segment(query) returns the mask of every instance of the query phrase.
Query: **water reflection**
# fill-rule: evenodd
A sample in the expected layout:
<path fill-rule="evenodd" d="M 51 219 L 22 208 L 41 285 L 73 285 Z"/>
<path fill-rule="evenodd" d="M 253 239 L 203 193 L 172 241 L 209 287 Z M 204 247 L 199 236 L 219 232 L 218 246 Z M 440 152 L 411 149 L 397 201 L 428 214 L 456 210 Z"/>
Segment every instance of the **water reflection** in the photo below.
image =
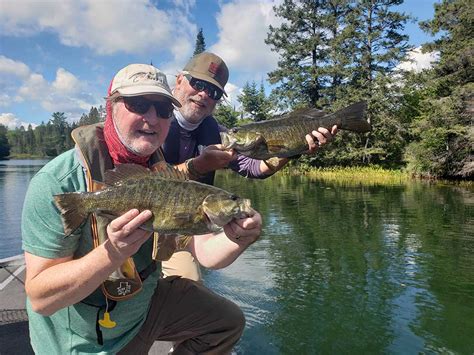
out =
<path fill-rule="evenodd" d="M 12 256 L 21 253 L 21 230 L 20 226 L 21 220 L 21 212 L 24 198 L 30 180 L 34 175 L 48 160 L 0 160 L 0 224 L 2 227 L 0 230 L 0 240 L 2 247 L 0 250 L 0 258 Z"/>
<path fill-rule="evenodd" d="M 217 292 L 235 301 L 246 312 L 247 326 L 235 352 L 241 354 L 258 354 L 395 353 L 399 354 L 442 353 L 473 354 L 474 347 L 474 192 L 463 188 L 415 183 L 393 187 L 331 184 L 282 175 L 262 181 L 247 180 L 230 174 L 218 174 L 217 184 L 249 199 L 264 218 L 264 232 L 260 240 L 232 265 L 224 270 L 204 272 L 205 283 Z M 29 180 L 43 163 L 36 161 L 1 161 L 0 166 L 0 223 L 1 258 L 20 252 L 20 218 L 23 199 Z"/>
<path fill-rule="evenodd" d="M 413 183 L 406 186 L 383 187 L 379 186 L 343 186 L 318 182 L 299 177 L 278 176 L 262 181 L 251 181 L 221 173 L 217 184 L 250 199 L 264 217 L 265 226 L 262 238 L 246 252 L 245 257 L 226 270 L 206 272 L 205 281 L 212 288 L 237 302 L 244 309 L 249 322 L 236 352 L 246 354 L 385 353 L 454 352 L 471 354 L 474 350 L 474 324 L 474 279 L 473 192 L 459 188 Z"/>

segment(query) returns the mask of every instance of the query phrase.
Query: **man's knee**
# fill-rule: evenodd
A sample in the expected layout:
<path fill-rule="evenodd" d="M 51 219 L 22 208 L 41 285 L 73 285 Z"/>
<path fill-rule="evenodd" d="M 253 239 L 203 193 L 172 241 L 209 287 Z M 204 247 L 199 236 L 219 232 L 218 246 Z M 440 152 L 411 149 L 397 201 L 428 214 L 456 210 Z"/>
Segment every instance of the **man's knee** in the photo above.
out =
<path fill-rule="evenodd" d="M 230 301 L 227 301 L 228 305 L 225 312 L 222 313 L 222 321 L 226 323 L 226 327 L 239 337 L 242 333 L 245 327 L 246 321 L 245 316 L 242 310 L 234 303 Z"/>

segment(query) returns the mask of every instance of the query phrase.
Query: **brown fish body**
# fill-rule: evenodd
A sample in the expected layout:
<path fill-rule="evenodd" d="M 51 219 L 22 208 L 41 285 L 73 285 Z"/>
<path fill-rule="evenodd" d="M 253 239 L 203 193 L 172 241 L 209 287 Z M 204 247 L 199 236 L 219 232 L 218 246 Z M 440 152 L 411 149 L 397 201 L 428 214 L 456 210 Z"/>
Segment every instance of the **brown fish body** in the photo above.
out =
<path fill-rule="evenodd" d="M 189 180 L 185 180 L 165 178 L 158 174 L 150 173 L 138 177 L 125 179 L 96 192 L 75 192 L 55 196 L 55 202 L 61 212 L 66 235 L 70 234 L 80 226 L 91 212 L 112 216 L 119 216 L 133 208 L 141 211 L 147 209 L 154 214 L 146 225 L 141 226 L 145 229 L 163 234 L 203 234 L 214 230 L 228 222 L 233 218 L 240 218 L 250 212 L 250 202 L 216 187 Z"/>
<path fill-rule="evenodd" d="M 231 148 L 244 155 L 257 159 L 268 159 L 274 157 L 290 157 L 302 153 L 308 149 L 308 146 L 305 135 L 321 126 L 331 130 L 332 126 L 337 125 L 339 129 L 343 129 L 361 133 L 370 131 L 370 125 L 364 118 L 366 106 L 365 102 L 359 102 L 332 114 L 326 114 L 319 110 L 312 108 L 300 109 L 284 115 L 279 118 L 270 120 L 253 123 L 234 128 L 226 132 L 221 134 L 223 144 L 225 148 Z"/>

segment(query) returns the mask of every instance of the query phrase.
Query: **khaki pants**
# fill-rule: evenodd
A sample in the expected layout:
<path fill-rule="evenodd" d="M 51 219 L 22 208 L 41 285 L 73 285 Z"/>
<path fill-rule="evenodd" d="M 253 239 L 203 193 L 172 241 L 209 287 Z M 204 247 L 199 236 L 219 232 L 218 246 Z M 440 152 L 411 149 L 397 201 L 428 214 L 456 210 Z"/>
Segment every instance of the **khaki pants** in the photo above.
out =
<path fill-rule="evenodd" d="M 173 354 L 228 354 L 239 339 L 244 329 L 245 321 L 243 313 L 239 307 L 232 302 L 214 293 L 205 287 L 201 283 L 178 277 L 172 276 L 160 280 L 151 301 L 151 306 L 146 320 L 136 337 L 118 353 L 122 355 L 129 354 L 147 354 L 155 340 L 168 341 L 179 343 L 175 347 Z"/>
<path fill-rule="evenodd" d="M 162 271 L 165 277 L 172 276 L 176 275 L 185 278 L 196 281 L 200 281 L 202 278 L 199 264 L 194 258 L 190 252 L 184 251 L 178 251 L 173 254 L 171 258 L 167 261 L 162 261 Z"/>

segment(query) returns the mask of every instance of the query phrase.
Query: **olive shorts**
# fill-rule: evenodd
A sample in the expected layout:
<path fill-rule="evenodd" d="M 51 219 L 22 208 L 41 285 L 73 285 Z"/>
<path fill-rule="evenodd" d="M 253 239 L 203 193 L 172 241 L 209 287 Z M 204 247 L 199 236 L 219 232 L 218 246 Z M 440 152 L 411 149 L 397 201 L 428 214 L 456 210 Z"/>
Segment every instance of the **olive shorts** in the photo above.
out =
<path fill-rule="evenodd" d="M 198 282 L 176 276 L 171 276 L 159 280 L 158 285 L 152 298 L 146 321 L 135 338 L 122 349 L 118 354 L 147 354 L 155 340 L 175 342 L 173 354 L 228 354 L 240 338 L 245 325 L 245 319 L 242 311 L 236 304 L 216 294 Z"/>
<path fill-rule="evenodd" d="M 178 276 L 196 281 L 200 281 L 202 278 L 199 263 L 195 259 L 191 253 L 187 251 L 178 251 L 173 254 L 169 260 L 162 262 L 162 272 L 166 277 L 175 275 Z"/>

